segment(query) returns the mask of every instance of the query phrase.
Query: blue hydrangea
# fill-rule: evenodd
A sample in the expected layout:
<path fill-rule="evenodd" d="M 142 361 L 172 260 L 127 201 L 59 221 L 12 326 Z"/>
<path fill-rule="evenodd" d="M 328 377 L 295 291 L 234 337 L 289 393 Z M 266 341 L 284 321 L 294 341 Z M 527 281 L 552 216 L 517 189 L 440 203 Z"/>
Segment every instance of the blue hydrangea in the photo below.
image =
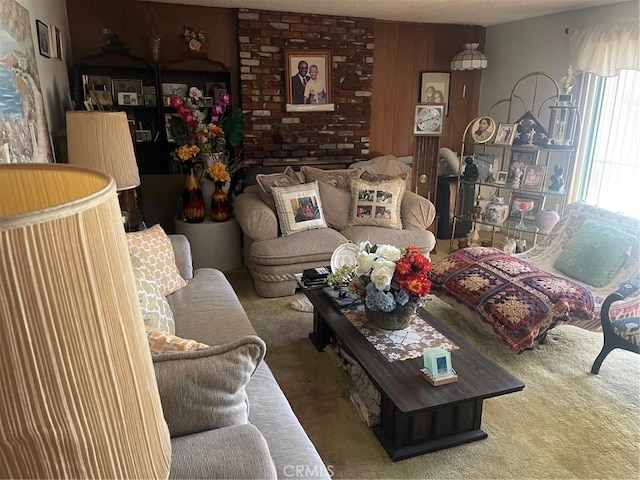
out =
<path fill-rule="evenodd" d="M 379 310 L 386 312 L 390 312 L 395 309 L 397 305 L 393 295 L 391 292 L 378 292 L 381 294 L 376 296 L 376 304 Z"/>
<path fill-rule="evenodd" d="M 403 289 L 395 293 L 395 300 L 399 306 L 405 306 L 409 300 L 410 298 L 408 292 L 404 289 Z"/>
<path fill-rule="evenodd" d="M 371 282 L 367 284 L 365 289 L 367 295 L 372 295 L 378 292 L 378 291 L 373 282 Z"/>

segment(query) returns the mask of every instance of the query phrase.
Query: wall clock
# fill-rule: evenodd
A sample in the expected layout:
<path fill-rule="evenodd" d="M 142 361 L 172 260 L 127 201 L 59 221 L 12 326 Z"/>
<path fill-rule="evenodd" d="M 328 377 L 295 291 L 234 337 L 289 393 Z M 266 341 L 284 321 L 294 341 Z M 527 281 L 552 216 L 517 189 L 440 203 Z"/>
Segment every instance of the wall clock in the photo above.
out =
<path fill-rule="evenodd" d="M 414 129 L 413 133 L 417 135 L 431 135 L 438 136 L 443 134 L 444 120 L 444 113 L 445 104 L 417 104 L 416 106 L 414 120 Z"/>

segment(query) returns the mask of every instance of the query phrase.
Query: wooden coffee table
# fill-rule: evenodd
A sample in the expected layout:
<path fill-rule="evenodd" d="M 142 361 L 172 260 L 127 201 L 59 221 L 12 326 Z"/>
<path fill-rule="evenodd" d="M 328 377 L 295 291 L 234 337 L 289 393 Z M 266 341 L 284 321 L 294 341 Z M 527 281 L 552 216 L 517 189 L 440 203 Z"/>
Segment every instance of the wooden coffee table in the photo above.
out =
<path fill-rule="evenodd" d="M 485 399 L 523 390 L 524 383 L 477 351 L 450 328 L 423 309 L 419 309 L 419 315 L 433 327 L 456 344 L 460 348 L 451 352 L 452 364 L 459 378 L 455 383 L 434 387 L 422 378 L 419 370 L 423 365 L 422 357 L 410 360 L 390 362 L 377 351 L 374 347 L 346 318 L 323 293 L 321 289 L 303 290 L 314 307 L 314 319 L 313 330 L 309 337 L 318 351 L 322 351 L 334 335 L 341 347 L 357 360 L 381 394 L 380 425 L 372 429 L 393 461 L 487 438 L 487 433 L 481 429 L 482 407 Z"/>

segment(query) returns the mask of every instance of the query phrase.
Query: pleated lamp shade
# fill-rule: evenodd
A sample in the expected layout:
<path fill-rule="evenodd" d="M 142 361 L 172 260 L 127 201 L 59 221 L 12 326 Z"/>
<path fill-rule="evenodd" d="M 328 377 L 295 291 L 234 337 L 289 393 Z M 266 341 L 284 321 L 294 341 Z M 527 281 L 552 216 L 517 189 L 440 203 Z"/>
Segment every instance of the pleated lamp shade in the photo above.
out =
<path fill-rule="evenodd" d="M 56 164 L 5 164 L 0 166 L 0 374 L 0 478 L 167 478 L 170 464 L 170 439 L 162 411 L 149 350 L 147 343 L 114 182 L 104 174 L 78 167 Z"/>
<path fill-rule="evenodd" d="M 486 56 L 477 50 L 479 43 L 468 43 L 464 45 L 464 50 L 453 58 L 451 62 L 451 70 L 472 70 L 483 69 L 487 67 L 488 63 Z"/>
<path fill-rule="evenodd" d="M 68 163 L 96 170 L 112 176 L 115 180 L 118 191 L 134 188 L 141 184 L 129 126 L 125 112 L 97 111 L 70 111 L 66 113 L 67 135 Z"/>

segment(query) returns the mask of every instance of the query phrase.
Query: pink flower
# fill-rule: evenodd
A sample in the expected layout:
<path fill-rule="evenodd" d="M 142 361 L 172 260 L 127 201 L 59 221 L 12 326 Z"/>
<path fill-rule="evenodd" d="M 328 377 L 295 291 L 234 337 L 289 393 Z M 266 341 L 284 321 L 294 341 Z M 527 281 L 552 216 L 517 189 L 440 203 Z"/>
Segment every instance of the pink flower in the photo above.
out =
<path fill-rule="evenodd" d="M 220 97 L 220 103 L 224 104 L 225 106 L 231 104 L 231 97 L 229 93 L 222 93 Z"/>
<path fill-rule="evenodd" d="M 191 39 L 188 45 L 190 50 L 195 51 L 200 51 L 202 44 L 200 41 L 193 39 Z"/>

